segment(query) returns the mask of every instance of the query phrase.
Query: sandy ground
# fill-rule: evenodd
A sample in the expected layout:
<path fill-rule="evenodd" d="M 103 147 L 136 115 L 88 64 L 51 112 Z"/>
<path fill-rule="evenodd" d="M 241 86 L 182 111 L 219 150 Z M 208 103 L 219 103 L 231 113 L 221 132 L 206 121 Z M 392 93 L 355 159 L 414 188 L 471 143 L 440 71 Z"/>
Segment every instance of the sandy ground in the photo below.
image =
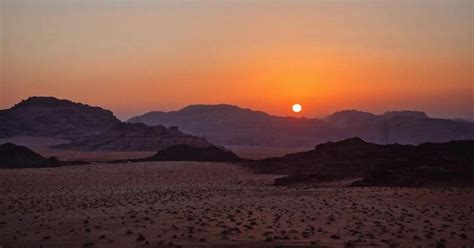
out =
<path fill-rule="evenodd" d="M 0 170 L 0 247 L 159 247 L 163 246 L 200 247 L 216 246 L 253 247 L 284 245 L 294 246 L 349 247 L 352 243 L 357 247 L 434 247 L 437 242 L 444 239 L 446 247 L 472 247 L 474 238 L 474 189 L 447 188 L 443 189 L 335 188 L 313 189 L 295 189 L 271 186 L 275 176 L 253 174 L 238 165 L 215 163 L 166 162 L 152 162 L 132 164 L 97 164 L 71 167 L 36 169 Z"/>

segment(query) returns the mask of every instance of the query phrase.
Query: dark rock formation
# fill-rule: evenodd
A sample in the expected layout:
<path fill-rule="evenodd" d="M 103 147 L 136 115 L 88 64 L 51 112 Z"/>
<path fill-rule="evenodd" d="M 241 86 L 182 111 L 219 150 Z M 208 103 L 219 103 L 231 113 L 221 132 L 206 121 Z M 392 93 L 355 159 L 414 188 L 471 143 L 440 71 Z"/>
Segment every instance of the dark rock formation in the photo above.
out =
<path fill-rule="evenodd" d="M 57 165 L 57 161 L 53 160 L 49 160 L 34 152 L 26 147 L 22 146 L 18 146 L 14 144 L 10 143 L 6 143 L 1 145 L 0 146 L 0 168 L 21 168 L 48 167 Z"/>
<path fill-rule="evenodd" d="M 112 126 L 119 124 L 120 120 L 115 117 L 111 111 L 105 110 L 99 107 L 93 107 L 86 105 L 72 102 L 68 100 L 62 100 L 51 97 L 31 97 L 8 109 L 4 110 L 0 110 L 0 137 L 7 137 L 16 135 L 37 136 L 44 136 L 71 139 L 86 136 L 99 134 Z"/>
<path fill-rule="evenodd" d="M 79 161 L 71 161 L 65 162 L 59 161 L 53 157 L 47 159 L 29 149 L 29 148 L 22 146 L 18 146 L 9 142 L 4 144 L 0 145 L 0 168 L 32 168 L 51 167 L 55 167 L 65 165 L 70 165 L 85 164 L 85 162 Z"/>
<path fill-rule="evenodd" d="M 395 163 L 375 169 L 366 173 L 363 180 L 353 183 L 353 186 L 410 186 L 414 187 L 419 186 L 474 186 L 474 140 L 465 140 L 461 141 L 453 141 L 445 143 L 425 143 L 413 148 L 415 151 L 411 157 L 399 152 L 400 157 L 407 156 L 407 161 L 399 164 Z"/>
<path fill-rule="evenodd" d="M 153 156 L 144 160 L 149 161 L 197 161 L 220 162 L 240 162 L 245 161 L 239 157 L 231 151 L 226 150 L 215 146 L 201 147 L 194 147 L 186 145 L 176 145 L 159 151 Z"/>
<path fill-rule="evenodd" d="M 101 134 L 76 140 L 71 143 L 54 146 L 51 148 L 59 149 L 80 150 L 95 151 L 99 150 L 118 151 L 155 151 L 181 144 L 196 147 L 207 147 L 213 145 L 202 138 L 185 134 L 179 131 L 177 127 L 173 127 L 167 128 L 163 126 L 159 125 L 151 127 L 141 123 L 122 123 L 113 127 Z"/>
<path fill-rule="evenodd" d="M 313 150 L 305 152 L 290 154 L 283 157 L 260 160 L 249 165 L 254 170 L 261 173 L 279 174 L 290 175 L 286 178 L 280 179 L 274 183 L 281 185 L 286 184 L 312 183 L 354 178 L 365 178 L 353 185 L 358 186 L 416 186 L 449 184 L 458 185 L 465 185 L 474 180 L 474 140 L 454 141 L 439 144 L 427 143 L 417 146 L 396 144 L 392 145 L 379 145 L 366 142 L 359 138 L 353 138 L 343 141 L 320 144 Z"/>

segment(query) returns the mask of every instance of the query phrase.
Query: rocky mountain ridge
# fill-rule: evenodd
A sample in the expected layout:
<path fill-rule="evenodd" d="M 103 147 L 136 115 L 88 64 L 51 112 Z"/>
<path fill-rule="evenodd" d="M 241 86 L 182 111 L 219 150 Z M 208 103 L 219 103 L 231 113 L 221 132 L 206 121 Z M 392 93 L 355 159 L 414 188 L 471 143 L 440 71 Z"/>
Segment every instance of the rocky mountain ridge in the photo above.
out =
<path fill-rule="evenodd" d="M 202 138 L 182 133 L 177 127 L 173 127 L 167 128 L 163 126 L 159 125 L 151 127 L 141 123 L 121 123 L 98 135 L 77 139 L 71 143 L 53 146 L 50 148 L 58 149 L 73 150 L 96 151 L 156 151 L 176 145 L 187 145 L 195 147 L 208 147 L 213 145 Z"/>
<path fill-rule="evenodd" d="M 322 182 L 349 179 L 356 179 L 354 186 L 424 186 L 450 184 L 455 185 L 473 185 L 474 179 L 474 140 L 451 141 L 444 143 L 425 143 L 417 146 L 393 144 L 389 145 L 380 145 L 366 142 L 358 137 L 336 142 L 330 142 L 318 145 L 311 151 L 289 154 L 283 157 L 266 159 L 254 162 L 250 166 L 255 172 L 289 176 L 276 180 L 277 185 L 294 185 L 298 184 L 307 185 L 317 184 Z"/>
<path fill-rule="evenodd" d="M 192 105 L 178 111 L 164 112 L 152 112 L 132 118 L 127 122 L 136 123 L 143 123 L 150 125 L 178 126 L 187 133 L 204 137 L 211 142 L 220 145 L 255 146 L 269 146 L 306 147 L 330 141 L 337 141 L 357 136 L 374 143 L 383 144 L 399 143 L 404 144 L 420 144 L 426 142 L 446 142 L 451 140 L 474 139 L 474 123 L 428 117 L 424 112 L 414 111 L 388 111 L 381 115 L 353 110 L 349 110 L 337 112 L 323 119 L 286 117 L 273 116 L 262 112 L 245 109 L 230 105 Z"/>

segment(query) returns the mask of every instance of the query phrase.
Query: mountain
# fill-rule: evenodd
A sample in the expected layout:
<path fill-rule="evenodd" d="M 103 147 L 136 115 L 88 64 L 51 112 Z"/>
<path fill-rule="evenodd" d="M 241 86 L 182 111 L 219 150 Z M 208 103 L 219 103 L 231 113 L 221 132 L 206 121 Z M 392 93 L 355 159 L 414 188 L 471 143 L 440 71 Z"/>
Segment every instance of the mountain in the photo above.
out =
<path fill-rule="evenodd" d="M 51 167 L 55 167 L 65 165 L 72 165 L 83 164 L 86 162 L 76 161 L 71 161 L 65 162 L 59 161 L 54 157 L 47 159 L 29 149 L 29 148 L 23 146 L 19 146 L 11 143 L 6 143 L 1 145 L 0 146 L 0 168 L 32 168 Z"/>
<path fill-rule="evenodd" d="M 474 184 L 474 140 L 453 141 L 445 143 L 425 143 L 417 146 L 396 144 L 388 145 L 380 145 L 366 142 L 359 138 L 352 138 L 338 142 L 333 142 L 317 145 L 315 149 L 305 152 L 290 154 L 283 157 L 260 160 L 249 165 L 254 170 L 260 173 L 288 175 L 287 177 L 277 179 L 275 183 L 279 185 L 298 184 L 308 185 L 331 181 L 346 179 L 360 179 L 352 185 L 357 186 L 417 186 L 450 184 L 457 185 Z"/>
<path fill-rule="evenodd" d="M 271 116 L 263 112 L 240 108 L 236 106 L 228 105 L 191 105 L 179 111 L 167 112 L 151 112 L 144 115 L 130 119 L 128 122 L 135 123 L 140 122 L 150 125 L 160 124 L 166 126 L 177 126 L 185 132 L 203 137 L 213 143 L 223 145 L 276 146 L 299 146 L 312 145 L 316 142 L 323 141 L 327 134 L 334 132 L 333 128 L 322 120 L 301 118 Z"/>
<path fill-rule="evenodd" d="M 122 122 L 115 117 L 111 111 L 103 109 L 99 107 L 92 107 L 88 105 L 77 103 L 67 100 L 62 100 L 52 97 L 31 97 L 22 101 L 11 108 L 4 110 L 0 110 L 0 137 L 6 137 L 18 135 L 29 136 L 43 136 L 73 139 L 80 137 L 98 134 Z"/>
<path fill-rule="evenodd" d="M 341 128 L 340 135 L 345 138 L 357 136 L 362 138 L 368 141 L 380 144 L 391 144 L 395 143 L 406 144 L 420 144 L 426 142 L 446 142 L 452 140 L 474 139 L 474 125 L 471 123 L 460 122 L 448 119 L 430 118 L 423 112 L 411 111 L 393 111 L 387 112 L 382 115 L 375 115 L 370 113 L 353 111 L 344 111 L 335 113 L 326 118 L 328 122 Z"/>
<path fill-rule="evenodd" d="M 246 109 L 231 105 L 192 105 L 178 111 L 166 112 L 152 112 L 130 119 L 128 123 L 144 123 L 149 126 L 162 125 L 169 128 L 178 126 L 184 133 L 201 137 L 214 144 L 221 145 L 300 147 L 310 147 L 324 142 L 341 140 L 356 136 L 373 143 L 384 144 L 398 143 L 405 144 L 419 144 L 425 142 L 446 142 L 451 140 L 474 139 L 474 123 L 465 121 L 431 118 L 422 112 L 412 111 L 391 111 L 381 115 L 351 110 L 337 112 L 324 119 L 285 117 L 274 116 L 263 112 Z M 89 150 L 102 149 L 122 150 L 135 149 L 155 150 L 162 146 L 146 132 L 146 136 L 138 135 L 131 144 L 126 144 L 133 138 L 122 139 L 123 144 L 112 144 L 109 149 L 106 144 L 117 138 L 117 133 L 123 132 L 112 127 L 120 127 L 121 121 L 116 118 L 112 112 L 101 108 L 52 97 L 31 97 L 8 109 L 0 111 L 0 138 L 18 135 L 27 136 L 43 136 L 68 139 L 77 141 L 68 148 Z M 195 140 L 188 137 L 182 139 L 184 143 L 193 145 Z M 139 138 L 144 138 L 152 144 L 137 144 Z M 105 144 L 95 143 L 89 138 L 93 136 Z M 144 132 L 130 129 L 126 132 Z M 173 140 L 170 145 L 176 144 Z"/>
<path fill-rule="evenodd" d="M 474 139 L 474 123 L 461 122 L 445 119 L 430 118 L 425 113 L 416 111 L 391 111 L 380 115 L 352 110 L 341 111 L 333 114 L 324 119 L 284 117 L 273 116 L 263 112 L 246 109 L 231 105 L 191 105 L 178 111 L 164 112 L 151 112 L 132 118 L 127 122 L 134 123 L 143 123 L 150 125 L 178 126 L 187 133 L 203 137 L 217 145 L 268 146 L 310 147 L 323 142 L 341 140 L 356 136 L 368 141 L 381 144 L 401 143 L 406 144 L 418 144 L 426 142 L 446 142 L 451 140 Z"/>
<path fill-rule="evenodd" d="M 77 139 L 71 143 L 58 145 L 51 147 L 57 149 L 78 150 L 95 151 L 99 150 L 118 151 L 156 151 L 176 145 L 180 144 L 196 147 L 208 147 L 213 145 L 202 138 L 190 135 L 184 134 L 175 127 L 166 128 L 166 127 L 159 125 L 150 127 L 141 123 L 122 123 L 114 126 L 101 134 L 93 136 Z"/>

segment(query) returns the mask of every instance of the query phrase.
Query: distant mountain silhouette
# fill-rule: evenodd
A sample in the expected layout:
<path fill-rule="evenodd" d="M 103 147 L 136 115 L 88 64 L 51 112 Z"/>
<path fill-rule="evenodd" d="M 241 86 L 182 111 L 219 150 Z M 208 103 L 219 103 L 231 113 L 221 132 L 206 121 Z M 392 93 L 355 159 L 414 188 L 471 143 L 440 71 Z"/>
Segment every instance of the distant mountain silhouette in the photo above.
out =
<path fill-rule="evenodd" d="M 208 147 L 213 145 L 202 138 L 185 134 L 179 131 L 177 127 L 173 127 L 167 128 L 163 126 L 159 125 L 151 127 L 141 123 L 121 123 L 113 127 L 101 134 L 93 136 L 77 139 L 73 143 L 57 145 L 50 148 L 59 149 L 78 150 L 95 151 L 101 150 L 118 151 L 156 151 L 176 145 L 182 144 L 197 147 Z"/>
<path fill-rule="evenodd" d="M 323 120 L 301 118 L 272 116 L 262 112 L 249 110 L 230 105 L 192 105 L 179 111 L 167 112 L 152 112 L 139 117 L 132 118 L 128 121 L 133 123 L 142 122 L 148 125 L 152 125 L 161 124 L 167 126 L 178 126 L 185 132 L 204 137 L 212 143 L 223 145 L 239 145 L 282 146 L 303 146 L 318 143 L 336 130 Z"/>
<path fill-rule="evenodd" d="M 261 160 L 248 165 L 256 171 L 262 173 L 290 175 L 275 181 L 277 185 L 306 184 L 315 184 L 327 181 L 355 178 L 364 178 L 352 185 L 357 186 L 423 186 L 448 184 L 453 185 L 459 185 L 474 184 L 474 140 L 454 141 L 443 143 L 425 143 L 417 146 L 396 144 L 390 145 L 380 145 L 366 142 L 359 138 L 352 138 L 338 142 L 330 142 L 318 145 L 315 149 L 305 152 L 290 154 L 280 158 L 273 158 Z"/>
<path fill-rule="evenodd" d="M 53 167 L 68 165 L 84 164 L 87 162 L 77 161 L 59 161 L 54 157 L 47 159 L 29 149 L 29 148 L 23 146 L 19 146 L 11 143 L 6 143 L 1 145 L 0 146 L 0 168 L 30 168 Z"/>
<path fill-rule="evenodd" d="M 474 126 L 472 123 L 460 122 L 446 119 L 430 118 L 423 112 L 409 111 L 395 111 L 387 112 L 382 115 L 375 115 L 370 113 L 351 110 L 349 111 L 343 111 L 335 113 L 326 118 L 328 122 L 340 128 L 339 135 L 343 138 L 358 136 L 370 142 L 381 144 L 391 144 L 395 143 L 406 144 L 418 144 L 426 142 L 446 142 L 452 140 L 474 139 Z"/>
<path fill-rule="evenodd" d="M 86 136 L 99 134 L 113 126 L 122 122 L 116 118 L 111 111 L 105 110 L 99 107 L 93 107 L 86 105 L 72 102 L 68 100 L 62 100 L 52 97 L 31 97 L 26 100 L 24 100 L 9 109 L 4 110 L 0 110 L 0 137 L 6 137 L 18 135 L 33 136 L 44 136 L 71 139 Z"/>
<path fill-rule="evenodd" d="M 185 133 L 205 138 L 211 143 L 221 145 L 264 146 L 282 146 L 297 147 L 312 146 L 329 141 L 337 141 L 356 136 L 373 143 L 384 144 L 400 143 L 405 144 L 419 144 L 425 142 L 444 142 L 452 140 L 474 139 L 474 123 L 467 121 L 457 121 L 445 119 L 429 118 L 424 112 L 408 111 L 393 111 L 380 115 L 352 110 L 337 112 L 324 119 L 285 117 L 273 116 L 263 112 L 223 104 L 221 105 L 192 105 L 178 111 L 166 112 L 151 112 L 141 116 L 132 118 L 127 122 L 134 123 L 144 123 L 149 126 L 162 125 L 169 128 L 176 126 Z M 8 109 L 0 111 L 0 137 L 6 137 L 18 135 L 27 136 L 42 136 L 62 138 L 85 142 L 83 148 L 70 146 L 71 149 L 85 149 L 89 150 L 106 149 L 107 144 L 95 144 L 87 137 L 102 138 L 107 143 L 117 130 L 110 130 L 121 123 L 111 111 L 65 100 L 60 100 L 53 97 L 31 97 Z M 157 144 L 143 145 L 135 143 L 124 149 L 139 149 L 148 146 L 154 151 Z M 120 146 L 127 147 L 127 144 L 115 144 L 109 149 L 121 149 Z"/>
<path fill-rule="evenodd" d="M 405 144 L 419 144 L 425 142 L 444 142 L 452 140 L 469 139 L 474 139 L 474 123 L 461 122 L 445 119 L 429 118 L 424 112 L 410 111 L 391 111 L 381 115 L 352 110 L 337 112 L 324 119 L 298 118 L 273 116 L 263 112 L 244 109 L 230 105 L 192 105 L 178 111 L 166 112 L 152 112 L 132 118 L 127 122 L 136 123 L 143 123 L 150 125 L 178 126 L 187 133 L 204 137 L 211 142 L 220 145 L 267 146 L 312 146 L 324 142 L 341 140 L 356 136 L 368 141 L 380 144 L 400 143 Z"/>

